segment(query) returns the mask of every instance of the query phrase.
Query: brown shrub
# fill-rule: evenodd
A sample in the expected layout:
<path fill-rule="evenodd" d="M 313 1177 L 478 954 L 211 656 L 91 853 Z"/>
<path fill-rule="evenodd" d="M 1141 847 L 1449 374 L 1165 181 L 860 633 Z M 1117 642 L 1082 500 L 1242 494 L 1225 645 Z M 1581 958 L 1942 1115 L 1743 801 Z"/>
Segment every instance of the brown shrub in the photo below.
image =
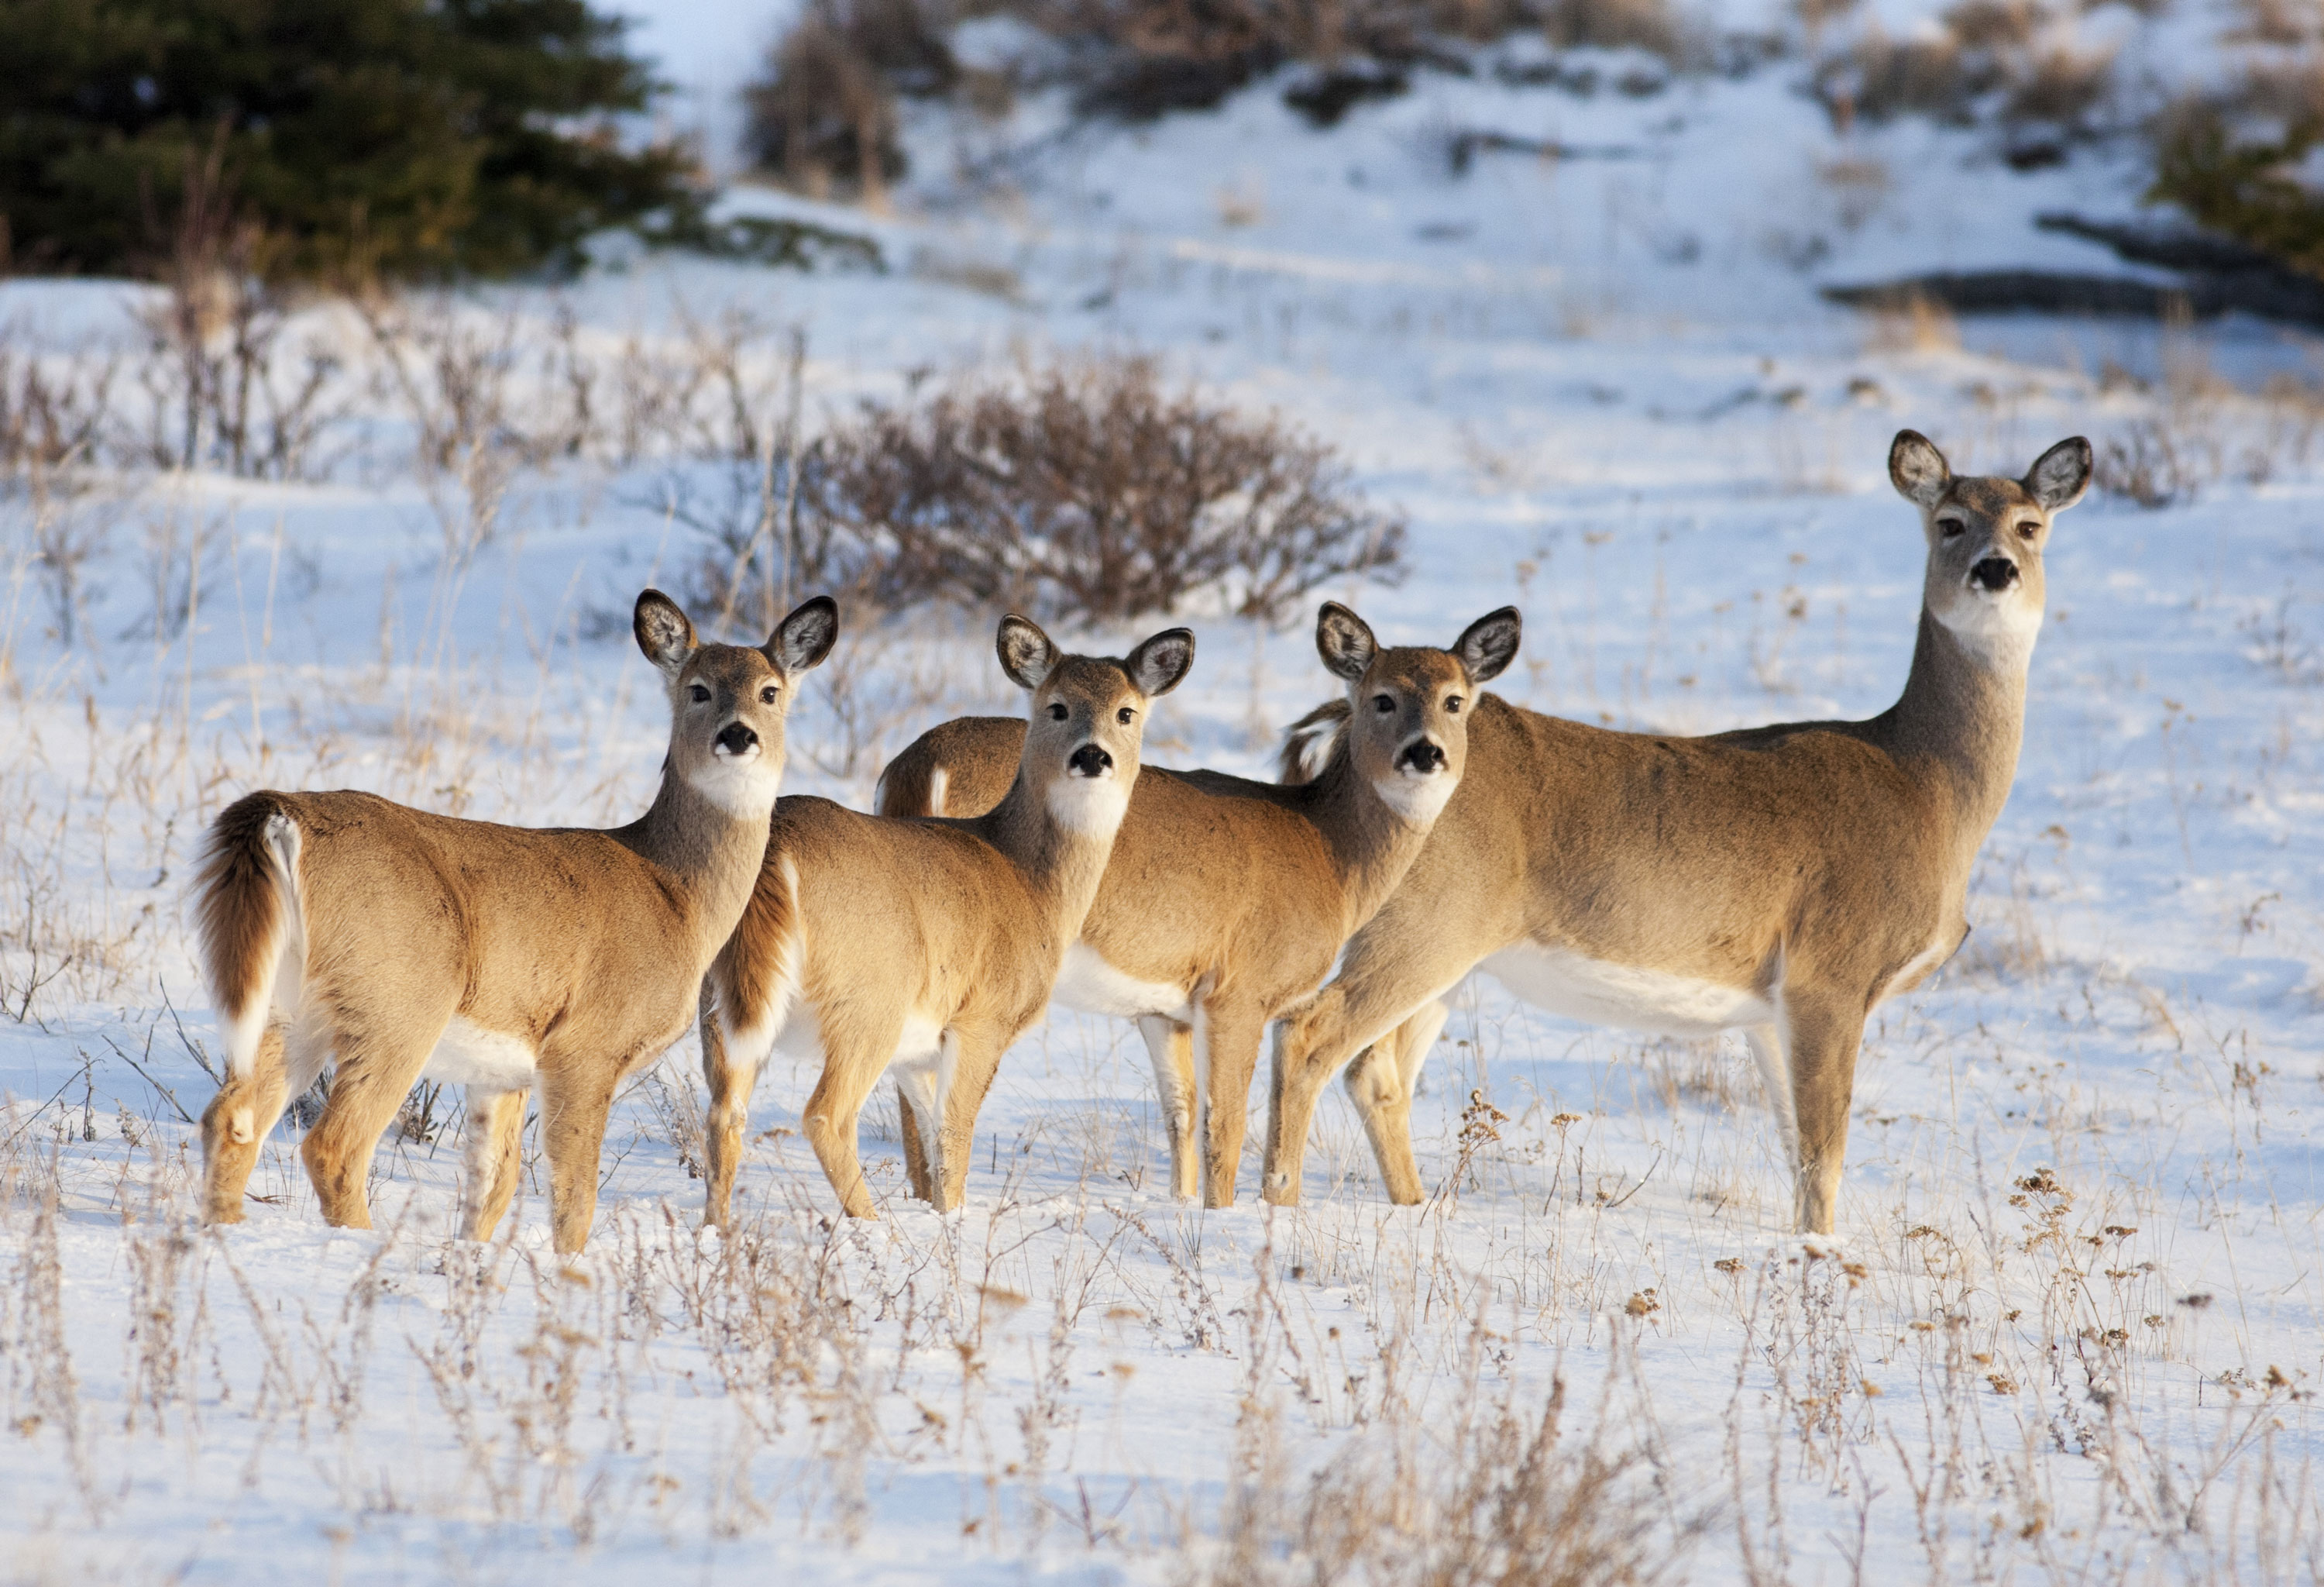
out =
<path fill-rule="evenodd" d="M 2001 115 L 2009 124 L 2046 124 L 2070 133 L 2093 131 L 2097 116 L 2112 94 L 2115 59 L 2112 51 L 2081 51 L 2061 45 L 2030 55 L 2014 76 Z"/>
<path fill-rule="evenodd" d="M 1679 60 L 1685 44 L 1683 26 L 1667 0 L 1550 0 L 1542 9 L 1543 26 L 1550 42 L 1559 47 L 1637 48 L 1674 61 Z"/>
<path fill-rule="evenodd" d="M 744 89 L 746 147 L 758 168 L 820 198 L 836 183 L 850 188 L 875 208 L 884 203 L 887 186 L 905 173 L 906 161 L 897 138 L 897 94 L 935 94 L 949 91 L 960 74 L 944 32 L 945 20 L 922 0 L 816 0 L 796 25 L 772 46 L 762 75 Z"/>
<path fill-rule="evenodd" d="M 1351 575 L 1396 576 L 1404 531 L 1401 522 L 1364 504 L 1332 449 L 1272 417 L 1257 420 L 1166 386 L 1150 359 L 1127 358 L 1060 364 L 1031 377 L 1022 388 L 963 383 L 917 403 L 870 404 L 824 438 L 803 472 L 803 567 L 812 582 L 848 584 L 890 609 L 937 599 L 1104 621 L 1172 611 L 1197 593 L 1215 592 L 1236 613 L 1277 619 L 1313 588 Z"/>

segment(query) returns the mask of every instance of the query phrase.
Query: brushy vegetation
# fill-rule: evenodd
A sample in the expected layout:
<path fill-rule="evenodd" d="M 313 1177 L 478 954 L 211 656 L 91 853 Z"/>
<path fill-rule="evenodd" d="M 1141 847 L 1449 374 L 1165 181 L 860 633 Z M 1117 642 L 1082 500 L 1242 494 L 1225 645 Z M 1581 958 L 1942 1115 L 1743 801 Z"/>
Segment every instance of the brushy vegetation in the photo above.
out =
<path fill-rule="evenodd" d="M 1200 593 L 1214 593 L 1234 613 L 1280 621 L 1311 589 L 1353 576 L 1394 578 L 1405 532 L 1399 520 L 1365 505 L 1332 448 L 1274 418 L 1250 418 L 1166 384 L 1151 360 L 1124 357 L 1061 363 L 1014 384 L 966 382 L 903 404 L 868 403 L 819 441 L 805 480 L 809 542 L 799 564 L 810 583 L 855 587 L 890 610 L 936 599 L 1106 621 L 1175 612 Z"/>
<path fill-rule="evenodd" d="M 624 494 L 697 537 L 680 579 L 690 600 L 763 619 L 810 584 L 890 611 L 935 603 L 1102 620 L 1171 612 L 1201 598 L 1241 614 L 1280 620 L 1312 589 L 1354 576 L 1392 581 L 1400 574 L 1402 521 L 1366 504 L 1333 449 L 1274 417 L 1252 417 L 1166 383 L 1149 359 L 1126 355 L 1065 362 L 1012 382 L 964 382 L 899 404 L 867 403 L 812 435 L 803 401 L 806 336 L 737 310 L 705 320 L 678 307 L 673 334 L 587 333 L 552 294 L 528 313 L 445 294 L 366 293 L 302 307 L 255 274 L 214 268 L 198 250 L 172 263 L 166 289 L 141 300 L 128 342 L 60 352 L 19 326 L 0 325 L 0 494 L 32 501 L 42 542 L 39 565 L 62 632 L 73 630 L 78 567 L 101 550 L 100 503 L 134 491 L 143 471 L 209 470 L 244 479 L 325 483 L 347 469 L 415 480 L 438 521 L 448 561 L 462 565 L 493 540 L 520 480 L 572 466 L 616 476 Z"/>
<path fill-rule="evenodd" d="M 2116 130 L 2114 51 L 2085 44 L 2076 34 L 2074 7 L 2053 7 L 2036 0 L 1958 0 L 1935 16 L 1933 31 L 1908 38 L 1893 37 L 1874 20 L 1827 38 L 1854 5 L 1805 7 L 1802 11 L 1821 47 L 1814 71 L 1815 91 L 1842 132 L 1858 119 L 1877 123 L 1918 114 L 1954 125 L 1997 125 L 2012 163 L 2024 168 L 2058 161 L 2070 144 Z"/>
<path fill-rule="evenodd" d="M 632 147 L 617 135 L 613 118 L 649 108 L 658 85 L 622 45 L 627 23 L 576 0 L 6 0 L 0 4 L 0 79 L 8 83 L 9 114 L 0 125 L 0 217 L 20 268 L 151 275 L 174 256 L 173 234 L 191 223 L 234 236 L 238 265 L 272 276 L 425 278 L 456 273 L 501 274 L 571 263 L 585 235 L 687 202 L 692 160 L 676 143 Z"/>
<path fill-rule="evenodd" d="M 1141 123 L 1175 111 L 1208 109 L 1259 78 L 1296 62 L 1306 69 L 1284 90 L 1286 103 L 1321 127 L 1335 124 L 1354 103 L 1403 93 L 1416 67 L 1471 70 L 1462 48 L 1533 30 L 1557 48 L 1635 49 L 1692 66 L 1712 59 L 1708 28 L 1666 0 L 1328 0 L 1299 5 L 1271 0 L 986 0 L 954 12 L 938 0 L 817 0 L 772 48 L 759 79 L 749 90 L 748 152 L 762 172 L 815 195 L 850 191 L 877 203 L 905 168 L 895 130 L 900 100 L 954 95 L 986 115 L 1005 111 L 1018 88 L 1064 85 L 1081 115 Z M 963 68 L 948 42 L 955 21 L 994 14 L 1015 18 L 1051 42 L 1050 54 L 1012 74 Z"/>

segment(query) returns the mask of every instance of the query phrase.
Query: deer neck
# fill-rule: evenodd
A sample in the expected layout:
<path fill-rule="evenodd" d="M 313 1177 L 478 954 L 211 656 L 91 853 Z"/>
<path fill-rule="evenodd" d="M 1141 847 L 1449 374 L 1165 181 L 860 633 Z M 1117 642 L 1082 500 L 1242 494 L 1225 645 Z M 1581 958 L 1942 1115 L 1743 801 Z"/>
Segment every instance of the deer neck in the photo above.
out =
<path fill-rule="evenodd" d="M 1053 924 L 1057 954 L 1078 935 L 1098 892 L 1121 817 L 1071 824 L 1060 818 L 1044 789 L 1020 763 L 1017 778 L 999 806 L 976 821 L 983 837 L 1017 869 L 1034 898 Z M 1126 811 L 1133 775 L 1123 789 L 1119 810 Z"/>
<path fill-rule="evenodd" d="M 734 810 L 709 797 L 666 767 L 655 800 L 639 820 L 611 834 L 616 840 L 656 866 L 683 900 L 684 907 L 714 947 L 729 935 L 745 909 L 763 863 L 771 811 Z"/>
<path fill-rule="evenodd" d="M 1355 767 L 1352 754 L 1335 754 L 1321 774 L 1305 787 L 1312 792 L 1305 812 L 1328 847 L 1342 900 L 1344 935 L 1351 935 L 1374 915 L 1400 881 L 1423 848 L 1434 822 L 1415 822 L 1390 807 Z"/>
<path fill-rule="evenodd" d="M 2021 745 L 2026 680 L 2033 641 L 2004 648 L 1964 640 L 1923 608 L 1914 658 L 1904 691 L 1891 714 L 1893 748 L 1900 761 L 1912 764 L 1923 784 L 1933 784 L 1945 797 L 1955 825 L 1956 847 L 1971 856 L 2000 812 L 2013 783 Z"/>

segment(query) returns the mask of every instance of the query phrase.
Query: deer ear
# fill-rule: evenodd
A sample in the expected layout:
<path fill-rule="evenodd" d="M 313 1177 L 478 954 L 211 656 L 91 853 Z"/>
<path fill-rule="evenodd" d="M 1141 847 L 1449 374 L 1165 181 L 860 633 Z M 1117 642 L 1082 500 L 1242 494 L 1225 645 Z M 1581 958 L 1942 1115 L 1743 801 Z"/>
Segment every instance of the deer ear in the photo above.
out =
<path fill-rule="evenodd" d="M 1055 644 L 1036 623 L 1013 613 L 1001 619 L 996 633 L 996 650 L 1002 669 L 1011 680 L 1027 690 L 1036 690 L 1055 668 L 1060 658 Z"/>
<path fill-rule="evenodd" d="M 1473 684 L 1482 684 L 1499 676 L 1517 656 L 1521 638 L 1521 615 L 1515 606 L 1505 606 L 1476 621 L 1461 635 L 1452 650 L 1465 667 Z"/>
<path fill-rule="evenodd" d="M 781 622 L 762 651 L 786 678 L 810 669 L 825 661 L 834 645 L 838 632 L 838 609 L 833 598 L 818 595 L 801 604 Z"/>
<path fill-rule="evenodd" d="M 642 653 L 668 677 L 676 678 L 697 647 L 694 628 L 685 613 L 669 597 L 650 587 L 639 595 L 633 613 L 633 632 Z"/>
<path fill-rule="evenodd" d="M 2088 488 L 2093 468 L 2092 447 L 2086 438 L 2076 436 L 2056 444 L 2037 459 L 2021 484 L 2046 512 L 2057 512 L 2073 505 L 2080 500 Z"/>
<path fill-rule="evenodd" d="M 1141 642 L 1125 660 L 1124 667 L 1134 685 L 1149 699 L 1168 693 L 1183 680 L 1194 660 L 1196 638 L 1189 629 L 1179 627 L 1159 632 Z"/>
<path fill-rule="evenodd" d="M 1935 505 L 1952 479 L 1950 470 L 1941 452 L 1926 438 L 1915 430 L 1900 430 L 1892 443 L 1888 466 L 1892 483 L 1900 494 L 1926 510 Z"/>
<path fill-rule="evenodd" d="M 1334 602 L 1325 602 L 1319 611 L 1316 636 L 1317 650 L 1325 668 L 1334 676 L 1351 683 L 1361 679 L 1379 647 L 1370 627 L 1351 610 Z"/>

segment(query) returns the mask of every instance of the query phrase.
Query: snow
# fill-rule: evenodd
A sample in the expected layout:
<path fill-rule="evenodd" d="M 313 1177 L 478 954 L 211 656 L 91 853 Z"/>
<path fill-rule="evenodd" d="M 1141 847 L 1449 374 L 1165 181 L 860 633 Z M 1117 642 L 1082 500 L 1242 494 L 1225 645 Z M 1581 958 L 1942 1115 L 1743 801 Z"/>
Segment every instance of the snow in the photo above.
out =
<path fill-rule="evenodd" d="M 577 464 L 518 476 L 488 545 L 447 557 L 441 486 L 352 457 L 317 484 L 145 473 L 101 495 L 69 645 L 22 494 L 7 501 L 0 716 L 0 1077 L 6 1556 L 17 1579 L 613 1581 L 662 1568 L 704 1581 L 1314 1581 L 1341 1518 L 1396 1580 L 1468 1525 L 1460 1484 L 1506 1464 L 1486 1426 L 1505 1402 L 1529 1433 L 1562 1380 L 1561 1482 L 1594 1450 L 1618 1469 L 1584 1509 L 1669 1579 L 2310 1579 L 2319 1572 L 2324 1113 L 2324 480 L 2315 424 L 2316 339 L 2240 320 L 2171 332 L 2034 318 L 1963 323 L 1958 347 L 1827 306 L 1816 287 L 1934 269 L 2113 266 L 2097 249 L 2030 226 L 2043 210 L 2135 214 L 2140 176 L 2116 154 L 2016 174 L 1975 134 L 1905 122 L 1837 138 L 1785 61 L 1752 75 L 1590 98 L 1436 74 L 1319 134 L 1262 83 L 1210 115 L 1069 134 L 1047 98 L 997 129 L 914 113 L 914 176 L 888 217 L 746 190 L 733 203 L 877 235 L 890 273 L 813 276 L 649 255 L 556 294 L 604 346 L 738 307 L 806 331 L 811 419 L 927 376 L 1081 349 L 1155 351 L 1176 375 L 1327 436 L 1412 527 L 1407 579 L 1335 590 L 1389 640 L 1442 643 L 1508 599 L 1526 611 L 1526 648 L 1497 692 L 1543 711 L 1671 733 L 1883 709 L 1903 683 L 1920 592 L 1918 526 L 1884 479 L 1888 437 L 1910 424 L 1964 469 L 2018 471 L 2061 436 L 2166 438 L 2202 477 L 2194 497 L 2153 511 L 2098 494 L 2059 521 L 2016 788 L 1979 861 L 1969 948 L 1927 987 L 1879 1010 L 1864 1050 L 1837 1238 L 1797 1239 L 1774 1132 L 1742 1044 L 1658 1044 L 1552 1019 L 1480 980 L 1461 987 L 1414 1115 L 1429 1204 L 1389 1207 L 1351 1107 L 1323 1105 L 1297 1213 L 1258 1204 L 1257 1119 L 1236 1208 L 1173 1204 L 1143 1046 L 1128 1026 L 1057 1010 L 1010 1053 L 980 1121 L 966 1210 L 943 1220 L 905 1201 L 891 1100 L 867 1112 L 864 1153 L 883 1218 L 845 1223 L 796 1129 L 812 1075 L 780 1056 L 758 1087 L 734 1235 L 709 1235 L 678 1148 L 700 1093 L 689 1039 L 619 1104 L 590 1251 L 558 1261 L 533 1180 L 493 1247 L 454 1241 L 458 1132 L 382 1143 L 371 1232 L 322 1227 L 288 1124 L 269 1140 L 241 1226 L 191 1223 L 210 1033 L 181 890 L 203 822 L 246 788 L 358 786 L 457 814 L 542 825 L 625 821 L 650 797 L 665 727 L 650 673 L 611 614 L 694 551 L 634 471 Z M 850 627 L 793 722 L 788 788 L 867 805 L 881 758 L 947 715 L 1015 707 L 982 628 L 920 616 Z M 1200 660 L 1148 729 L 1152 761 L 1266 773 L 1278 731 L 1329 690 L 1305 635 L 1196 612 Z M 63 359 L 128 333 L 119 283 L 9 281 L 0 316 Z M 1478 129 L 1634 152 L 1622 160 L 1482 153 L 1456 179 L 1447 141 Z M 714 70 L 729 31 L 670 7 L 654 23 Z M 541 288 L 466 299 L 538 335 L 557 308 Z M 1818 174 L 1843 157 L 1884 173 L 1843 193 Z M 1164 621 L 1072 638 L 1116 652 Z M 401 455 L 383 406 L 365 456 Z"/>

